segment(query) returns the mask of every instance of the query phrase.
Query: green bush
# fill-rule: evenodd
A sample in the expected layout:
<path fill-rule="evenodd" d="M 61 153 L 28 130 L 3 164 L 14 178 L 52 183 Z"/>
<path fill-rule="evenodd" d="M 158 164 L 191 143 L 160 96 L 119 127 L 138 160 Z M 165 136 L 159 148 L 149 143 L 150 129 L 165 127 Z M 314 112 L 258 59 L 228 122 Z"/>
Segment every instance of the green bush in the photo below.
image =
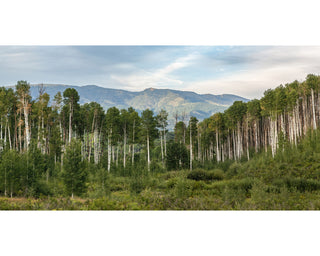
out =
<path fill-rule="evenodd" d="M 304 192 L 309 191 L 309 192 L 313 191 L 320 190 L 320 182 L 315 180 L 300 178 L 285 178 L 281 179 L 276 179 L 273 184 L 278 187 L 286 187 L 290 190 L 295 189 L 301 192 Z"/>
<path fill-rule="evenodd" d="M 203 181 L 222 180 L 225 176 L 224 172 L 220 169 L 216 169 L 211 171 L 206 171 L 201 169 L 197 169 L 192 171 L 187 175 L 187 178 L 193 180 L 198 181 L 202 180 Z"/>
<path fill-rule="evenodd" d="M 215 170 L 210 171 L 207 173 L 208 179 L 209 180 L 223 180 L 225 178 L 225 174 L 223 170 L 219 169 L 215 169 Z"/>
<path fill-rule="evenodd" d="M 224 191 L 226 187 L 231 190 L 238 190 L 242 191 L 248 195 L 252 187 L 254 180 L 250 178 L 243 178 L 245 179 L 237 180 L 226 180 L 214 182 L 212 185 L 207 186 L 208 189 L 214 194 L 221 195 L 223 191 Z"/>
<path fill-rule="evenodd" d="M 175 177 L 168 179 L 166 182 L 167 188 L 172 189 L 170 188 L 174 188 L 178 181 L 178 178 L 176 177 Z"/>
<path fill-rule="evenodd" d="M 187 176 L 188 179 L 197 180 L 195 181 L 204 180 L 208 180 L 208 175 L 207 171 L 205 171 L 201 169 L 198 169 L 191 171 Z"/>
<path fill-rule="evenodd" d="M 189 180 L 182 179 L 178 179 L 178 180 L 175 186 L 175 193 L 176 197 L 180 198 L 185 197 L 190 197 L 192 195 L 193 189 L 193 182 Z"/>
<path fill-rule="evenodd" d="M 242 167 L 242 165 L 240 163 L 236 162 L 234 162 L 234 163 L 230 165 L 230 166 L 226 172 L 226 174 L 227 178 L 231 178 L 235 176 L 240 173 L 240 171 Z"/>

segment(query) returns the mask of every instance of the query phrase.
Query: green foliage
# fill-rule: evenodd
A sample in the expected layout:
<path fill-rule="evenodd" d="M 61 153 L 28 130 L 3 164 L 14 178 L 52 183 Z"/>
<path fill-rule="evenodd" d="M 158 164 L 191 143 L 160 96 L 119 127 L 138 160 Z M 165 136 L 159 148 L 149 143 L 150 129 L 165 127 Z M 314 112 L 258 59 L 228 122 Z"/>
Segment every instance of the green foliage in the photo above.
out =
<path fill-rule="evenodd" d="M 171 141 L 171 142 L 168 143 L 167 148 L 167 156 L 166 160 L 167 168 L 168 170 L 172 170 L 185 169 L 189 167 L 189 155 L 186 148 L 184 144 Z"/>
<path fill-rule="evenodd" d="M 234 162 L 228 169 L 226 173 L 226 176 L 229 178 L 231 178 L 235 176 L 241 172 L 242 167 L 241 163 L 238 162 Z"/>
<path fill-rule="evenodd" d="M 206 181 L 218 180 L 222 180 L 225 176 L 224 172 L 222 170 L 218 169 L 217 169 L 210 171 L 206 171 L 202 169 L 196 169 L 192 171 L 187 175 L 188 180 L 189 179 L 195 180 L 197 181 L 201 180 Z"/>
<path fill-rule="evenodd" d="M 305 131 L 305 127 L 301 127 L 303 135 L 297 139 L 297 144 L 289 143 L 288 129 L 283 129 L 282 124 L 297 123 L 297 118 L 290 114 L 304 112 L 311 113 L 311 94 L 318 103 L 319 77 L 310 74 L 304 83 L 295 82 L 266 91 L 263 98 L 246 103 L 238 101 L 223 113 L 217 113 L 200 123 L 191 116 L 188 129 L 183 122 L 177 122 L 175 133 L 166 131 L 168 114 L 163 109 L 156 117 L 151 109 L 142 111 L 141 116 L 132 108 L 119 110 L 115 107 L 108 109 L 107 114 L 98 103 L 93 102 L 78 106 L 79 96 L 75 90 L 65 90 L 63 107 L 61 94 L 56 95 L 53 106 L 49 106 L 49 95 L 42 92 L 35 101 L 31 101 L 28 83 L 23 81 L 18 82 L 16 95 L 11 89 L 0 88 L 1 135 L 5 138 L 0 141 L 0 195 L 0 209 L 58 209 L 91 210 L 161 209 L 320 209 L 320 130 Z M 262 140 L 267 139 L 262 134 L 265 129 L 270 130 L 266 135 L 272 134 L 274 126 L 277 151 L 264 150 Z M 166 166 L 160 154 L 164 151 L 162 138 L 165 132 L 167 135 Z M 26 146 L 26 118 L 28 114 L 31 133 L 31 139 Z M 193 162 L 193 172 L 188 170 L 191 151 L 190 136 L 192 140 Z M 312 117 L 304 117 L 300 125 L 312 123 Z M 146 143 L 150 139 L 150 153 L 146 149 Z M 254 144 L 255 137 L 260 137 L 259 145 Z M 153 160 L 147 162 L 148 152 Z M 69 199 L 69 195 L 82 197 Z M 69 144 L 68 135 L 74 138 Z M 303 108 L 296 108 L 297 101 Z M 234 162 L 236 150 L 239 154 Z M 218 152 L 225 152 L 220 158 Z M 69 127 L 69 119 L 74 129 Z"/>
<path fill-rule="evenodd" d="M 86 192 L 87 171 L 85 167 L 85 164 L 82 159 L 81 154 L 81 142 L 73 139 L 70 144 L 66 149 L 66 153 L 64 157 L 63 169 L 64 169 L 63 175 L 63 179 L 66 186 L 67 191 L 69 195 L 81 195 Z"/>
<path fill-rule="evenodd" d="M 295 189 L 293 190 L 297 190 L 301 192 L 306 192 L 306 191 L 310 192 L 320 190 L 320 182 L 316 180 L 300 178 L 293 178 L 289 177 L 291 178 L 276 179 L 273 183 L 276 187 L 285 187 L 289 189 L 290 190 Z"/>

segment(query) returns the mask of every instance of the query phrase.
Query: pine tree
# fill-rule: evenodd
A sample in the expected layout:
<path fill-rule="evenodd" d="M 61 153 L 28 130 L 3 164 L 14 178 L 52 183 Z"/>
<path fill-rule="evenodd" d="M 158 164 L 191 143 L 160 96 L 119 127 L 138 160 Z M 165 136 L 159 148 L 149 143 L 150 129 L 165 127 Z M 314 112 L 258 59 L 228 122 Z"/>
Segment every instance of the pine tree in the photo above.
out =
<path fill-rule="evenodd" d="M 64 183 L 65 183 L 68 194 L 73 198 L 74 194 L 80 196 L 86 192 L 86 182 L 88 174 L 86 170 L 84 161 L 82 161 L 81 150 L 81 142 L 75 139 L 72 139 L 71 143 L 67 146 L 66 151 L 64 158 L 64 163 L 63 170 L 64 168 L 63 179 Z"/>

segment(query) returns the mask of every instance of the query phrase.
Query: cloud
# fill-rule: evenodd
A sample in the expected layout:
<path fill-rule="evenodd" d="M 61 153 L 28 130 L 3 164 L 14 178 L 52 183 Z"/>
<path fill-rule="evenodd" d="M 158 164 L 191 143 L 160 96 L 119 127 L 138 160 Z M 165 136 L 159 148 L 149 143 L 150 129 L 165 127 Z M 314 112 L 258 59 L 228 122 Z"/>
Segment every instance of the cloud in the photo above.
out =
<path fill-rule="evenodd" d="M 184 68 L 192 64 L 198 57 L 198 53 L 191 53 L 186 56 L 177 58 L 172 62 L 161 68 L 154 70 L 155 71 L 149 70 L 138 70 L 133 74 L 127 76 L 111 75 L 111 79 L 120 84 L 126 89 L 135 90 L 139 90 L 150 87 L 164 88 L 177 87 L 175 86 L 181 87 L 184 82 L 180 79 L 171 74 L 176 71 Z"/>
<path fill-rule="evenodd" d="M 236 94 L 250 98 L 260 98 L 265 90 L 296 80 L 303 80 L 310 73 L 318 74 L 320 70 L 320 47 L 315 46 L 183 46 L 0 46 L 0 85 L 11 85 L 20 80 L 26 80 L 32 83 L 55 83 L 79 85 L 95 84 L 100 86 L 138 91 L 150 87 L 189 90 L 201 93 L 221 94 L 226 93 Z"/>
<path fill-rule="evenodd" d="M 288 47 L 280 46 L 278 47 L 265 47 L 260 51 L 255 51 L 260 48 L 254 49 L 254 53 L 249 51 L 249 48 L 243 49 L 242 54 L 239 50 L 234 54 L 234 58 L 238 60 L 238 69 L 233 72 L 226 74 L 218 78 L 202 80 L 186 84 L 185 90 L 191 90 L 200 93 L 222 94 L 226 93 L 235 94 L 250 98 L 260 98 L 265 90 L 270 88 L 274 88 L 282 84 L 289 83 L 295 80 L 304 80 L 308 73 L 320 74 L 320 47 L 306 46 L 307 47 L 300 46 L 296 47 L 292 46 Z M 230 59 L 231 54 L 226 56 L 227 67 L 234 64 Z M 218 62 L 224 62 L 224 58 L 220 58 Z"/>

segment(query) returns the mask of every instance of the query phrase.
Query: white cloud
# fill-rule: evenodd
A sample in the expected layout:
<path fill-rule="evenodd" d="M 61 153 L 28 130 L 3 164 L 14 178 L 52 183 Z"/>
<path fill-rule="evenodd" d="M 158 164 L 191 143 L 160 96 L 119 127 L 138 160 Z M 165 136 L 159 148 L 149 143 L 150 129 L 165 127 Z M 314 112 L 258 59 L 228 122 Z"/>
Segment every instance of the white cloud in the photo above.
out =
<path fill-rule="evenodd" d="M 181 86 L 184 84 L 183 80 L 179 79 L 172 75 L 173 72 L 188 66 L 195 60 L 199 57 L 197 53 L 193 53 L 184 57 L 178 58 L 176 60 L 164 67 L 154 71 L 144 70 L 138 70 L 133 74 L 125 76 L 123 75 L 110 75 L 111 79 L 118 83 L 120 83 L 123 87 L 123 89 L 136 90 L 140 90 L 145 88 L 154 87 L 168 88 L 170 87 Z"/>
<path fill-rule="evenodd" d="M 184 90 L 189 90 L 201 93 L 223 94 L 227 93 L 240 95 L 249 98 L 260 98 L 265 90 L 270 88 L 274 88 L 282 84 L 289 83 L 295 80 L 303 81 L 309 73 L 320 74 L 320 47 L 312 47 L 308 46 L 304 47 L 300 46 L 298 47 L 271 47 L 263 51 L 254 54 L 251 60 L 244 69 L 240 70 L 217 79 L 212 79 L 188 83 Z"/>

